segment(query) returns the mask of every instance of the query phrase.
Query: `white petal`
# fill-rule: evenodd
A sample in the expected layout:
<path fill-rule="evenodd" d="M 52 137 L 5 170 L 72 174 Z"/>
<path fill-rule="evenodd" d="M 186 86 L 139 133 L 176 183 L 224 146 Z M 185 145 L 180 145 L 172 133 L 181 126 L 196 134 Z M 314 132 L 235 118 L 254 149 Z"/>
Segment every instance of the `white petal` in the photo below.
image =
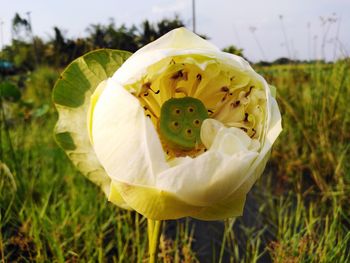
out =
<path fill-rule="evenodd" d="M 270 106 L 271 118 L 269 121 L 269 127 L 267 137 L 268 142 L 272 145 L 274 141 L 275 141 L 282 130 L 281 119 L 281 114 L 279 110 L 278 105 L 276 101 L 273 97 L 271 97 Z"/>
<path fill-rule="evenodd" d="M 109 78 L 107 86 L 102 93 L 95 107 L 93 115 L 92 131 L 92 135 L 94 143 L 94 148 L 98 158 L 110 177 L 117 180 L 130 183 L 144 185 L 154 185 L 156 182 L 156 175 L 168 167 L 165 161 L 165 157 L 157 134 L 155 129 L 149 118 L 145 117 L 143 109 L 136 98 L 112 80 Z"/>
<path fill-rule="evenodd" d="M 163 191 L 190 206 L 209 207 L 199 218 L 214 218 L 217 211 L 215 204 L 220 204 L 223 210 L 222 216 L 240 214 L 243 207 L 245 195 L 262 172 L 266 164 L 271 147 L 281 130 L 281 117 L 276 102 L 271 96 L 270 91 L 264 79 L 254 72 L 246 61 L 239 57 L 222 52 L 211 44 L 185 29 L 178 29 L 171 32 L 135 53 L 112 77 L 97 103 L 93 116 L 92 135 L 97 156 L 111 178 L 126 185 L 121 192 L 121 198 L 130 201 L 130 207 L 142 206 L 142 196 L 133 195 L 131 189 L 135 186 L 152 188 L 156 192 L 155 196 L 162 195 Z M 175 159 L 170 164 L 166 163 L 162 147 L 155 129 L 150 120 L 145 117 L 143 110 L 136 98 L 126 91 L 122 86 L 134 83 L 146 77 L 147 69 L 158 61 L 185 54 L 190 56 L 197 55 L 202 55 L 229 66 L 245 75 L 262 83 L 266 91 L 267 105 L 266 125 L 261 127 L 263 135 L 259 138 L 260 142 L 252 139 L 239 129 L 226 127 L 215 120 L 205 120 L 201 134 L 202 141 L 209 150 L 195 159 L 188 157 Z M 230 203 L 240 200 L 233 214 L 225 200 Z M 150 207 L 147 211 L 154 216 L 156 207 Z M 204 59 L 203 68 L 207 65 Z M 180 213 L 172 216 L 178 217 Z"/>
<path fill-rule="evenodd" d="M 237 152 L 248 150 L 253 151 L 258 151 L 260 144 L 257 140 L 253 139 L 253 141 L 243 130 L 233 127 L 226 128 L 221 122 L 210 118 L 203 121 L 201 129 L 201 140 L 205 146 L 209 149 L 219 151 L 223 153 L 231 155 Z"/>
<path fill-rule="evenodd" d="M 265 167 L 269 157 L 272 145 L 282 131 L 281 120 L 281 115 L 277 103 L 273 97 L 269 97 L 269 105 L 270 107 L 269 112 L 270 112 L 268 121 L 267 125 L 267 133 L 265 137 L 265 140 L 260 150 L 259 155 L 254 162 L 247 173 L 246 178 L 242 185 L 238 187 L 243 187 L 249 190 L 255 182 L 261 175 Z"/>
<path fill-rule="evenodd" d="M 211 146 L 214 140 L 216 135 L 219 131 L 225 127 L 222 122 L 220 122 L 214 119 L 207 119 L 203 121 L 201 128 L 200 135 L 202 143 L 204 144 L 207 149 L 209 149 Z"/>
<path fill-rule="evenodd" d="M 237 189 L 237 187 L 243 183 L 246 175 L 250 169 L 251 165 L 258 156 L 258 152 L 249 149 L 251 145 L 252 141 L 241 129 L 221 127 L 217 133 L 210 149 L 203 154 L 195 158 L 182 158 L 177 161 L 177 165 L 164 171 L 158 176 L 156 187 L 175 194 L 180 198 L 193 205 L 203 206 L 207 206 L 226 198 Z M 215 119 L 211 122 L 215 123 Z"/>
<path fill-rule="evenodd" d="M 210 41 L 205 40 L 186 28 L 182 27 L 183 28 L 178 28 L 171 31 L 149 44 L 137 51 L 134 55 L 156 50 L 173 49 L 187 50 L 192 49 L 199 49 L 219 51 L 217 47 L 209 42 Z"/>
<path fill-rule="evenodd" d="M 268 129 L 265 143 L 260 151 L 259 155 L 253 163 L 246 175 L 245 179 L 241 182 L 243 183 L 237 187 L 237 190 L 233 192 L 229 198 L 220 202 L 220 208 L 214 206 L 203 211 L 201 216 L 198 216 L 198 218 L 207 219 L 219 217 L 220 213 L 224 213 L 220 216 L 225 218 L 224 214 L 226 210 L 227 215 L 235 211 L 230 209 L 229 205 L 239 200 L 243 201 L 242 196 L 248 193 L 253 185 L 259 177 L 263 172 L 269 157 L 272 145 L 282 131 L 281 120 L 281 115 L 277 103 L 274 98 L 271 97 L 269 101 L 270 101 L 270 117 L 269 121 L 267 125 Z M 255 147 L 259 148 L 261 144 L 253 146 L 258 141 L 252 140 L 251 148 Z M 211 209 L 213 213 L 214 212 L 220 212 L 216 215 L 214 214 L 210 215 Z M 238 215 L 231 214 L 230 217 Z M 241 213 L 243 210 L 243 205 L 242 208 Z M 238 207 L 240 207 L 238 202 Z"/>
<path fill-rule="evenodd" d="M 242 213 L 246 195 L 263 171 L 267 163 L 272 145 L 282 130 L 281 123 L 281 116 L 276 102 L 274 98 L 269 99 L 270 105 L 270 116 L 269 121 L 267 124 L 267 130 L 266 141 L 259 154 L 247 172 L 245 178 L 241 180 L 241 184 L 237 184 L 235 190 L 226 198 L 215 203 L 211 206 L 206 207 L 198 214 L 193 217 L 204 220 L 215 220 L 224 218 L 240 216 Z M 251 147 L 253 147 L 257 140 L 252 140 Z M 255 147 L 259 147 L 260 146 L 255 145 Z"/>
<path fill-rule="evenodd" d="M 99 84 L 93 94 L 91 95 L 90 100 L 90 106 L 88 110 L 87 118 L 87 122 L 88 134 L 91 144 L 93 145 L 92 132 L 92 121 L 94 108 L 101 94 L 106 87 L 108 82 L 108 79 L 106 79 Z"/>

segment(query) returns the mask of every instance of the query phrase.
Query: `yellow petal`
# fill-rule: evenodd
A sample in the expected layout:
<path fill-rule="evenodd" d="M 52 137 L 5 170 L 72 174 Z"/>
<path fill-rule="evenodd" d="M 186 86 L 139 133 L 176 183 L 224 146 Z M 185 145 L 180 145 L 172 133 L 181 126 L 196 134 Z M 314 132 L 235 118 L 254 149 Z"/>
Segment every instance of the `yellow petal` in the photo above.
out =
<path fill-rule="evenodd" d="M 132 209 L 125 201 L 122 196 L 119 192 L 117 188 L 115 187 L 113 183 L 111 183 L 110 190 L 108 198 L 109 201 L 116 205 L 120 207 L 128 210 L 132 210 Z"/>
<path fill-rule="evenodd" d="M 164 191 L 155 187 L 136 185 L 125 183 L 115 180 L 113 180 L 112 185 L 112 189 L 114 188 L 119 193 L 129 206 L 141 214 L 150 219 L 158 220 L 162 220 L 177 219 L 183 217 L 189 216 L 193 216 L 199 213 L 203 208 L 198 206 L 191 205 L 181 199 L 170 192 Z"/>
<path fill-rule="evenodd" d="M 246 192 L 244 188 L 240 188 L 227 198 L 216 203 L 211 206 L 206 207 L 199 213 L 192 217 L 197 219 L 209 221 L 210 220 L 219 220 L 236 217 L 241 216 L 243 213 L 244 205 L 246 200 L 246 196 L 249 190 L 249 188 Z"/>

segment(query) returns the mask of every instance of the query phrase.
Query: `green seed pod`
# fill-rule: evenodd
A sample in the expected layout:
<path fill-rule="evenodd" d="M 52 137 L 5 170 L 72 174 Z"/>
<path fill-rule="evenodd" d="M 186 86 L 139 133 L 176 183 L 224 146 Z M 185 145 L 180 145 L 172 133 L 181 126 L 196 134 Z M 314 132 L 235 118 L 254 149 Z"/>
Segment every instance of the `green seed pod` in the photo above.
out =
<path fill-rule="evenodd" d="M 203 120 L 208 118 L 207 110 L 201 101 L 192 97 L 185 97 L 183 98 L 171 98 L 162 105 L 160 119 L 160 133 L 163 140 L 171 147 L 180 148 L 184 150 L 191 150 L 197 145 L 201 144 L 200 137 L 200 130 Z"/>

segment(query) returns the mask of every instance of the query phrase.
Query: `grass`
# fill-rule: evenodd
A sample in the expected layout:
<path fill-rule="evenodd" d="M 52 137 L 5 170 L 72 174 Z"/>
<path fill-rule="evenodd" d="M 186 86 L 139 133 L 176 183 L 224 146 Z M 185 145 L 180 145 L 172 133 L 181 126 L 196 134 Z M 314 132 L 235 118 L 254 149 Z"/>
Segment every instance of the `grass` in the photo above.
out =
<path fill-rule="evenodd" d="M 329 65 L 318 64 L 263 67 L 257 70 L 271 83 L 277 87 L 278 94 L 277 98 L 282 112 L 284 130 L 273 150 L 267 169 L 248 197 L 244 215 L 234 221 L 208 223 L 186 219 L 167 222 L 161 238 L 159 257 L 164 262 L 350 262 L 350 109 L 347 102 L 350 94 L 349 60 Z M 50 101 L 50 90 L 58 72 L 49 68 L 41 68 L 24 78 L 12 77 L 12 82 L 23 82 L 22 101 L 17 103 L 2 101 L 0 123 L 0 257 L 3 262 L 76 262 L 80 261 L 103 262 L 147 262 L 147 241 L 146 220 L 135 213 L 122 210 L 110 204 L 99 190 L 76 171 L 64 154 L 54 143 L 52 132 L 57 116 Z M 205 240 L 204 233 L 210 233 L 209 239 Z M 42 110 L 45 104 L 50 106 Z"/>

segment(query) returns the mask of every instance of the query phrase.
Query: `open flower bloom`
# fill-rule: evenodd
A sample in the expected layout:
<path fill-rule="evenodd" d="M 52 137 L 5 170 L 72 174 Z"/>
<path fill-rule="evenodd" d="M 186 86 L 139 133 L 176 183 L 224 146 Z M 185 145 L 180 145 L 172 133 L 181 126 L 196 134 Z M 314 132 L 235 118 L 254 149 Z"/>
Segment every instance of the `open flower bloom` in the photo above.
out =
<path fill-rule="evenodd" d="M 148 218 L 161 220 L 178 218 L 188 216 L 205 220 L 217 220 L 241 215 L 247 194 L 264 169 L 273 143 L 281 131 L 281 116 L 276 102 L 266 81 L 252 69 L 246 61 L 240 57 L 226 53 L 184 28 L 180 28 L 172 31 L 136 52 L 109 78 L 100 83 L 91 97 L 87 117 L 87 131 L 95 156 L 109 179 L 104 178 L 109 200 L 119 206 L 135 210 Z"/>

